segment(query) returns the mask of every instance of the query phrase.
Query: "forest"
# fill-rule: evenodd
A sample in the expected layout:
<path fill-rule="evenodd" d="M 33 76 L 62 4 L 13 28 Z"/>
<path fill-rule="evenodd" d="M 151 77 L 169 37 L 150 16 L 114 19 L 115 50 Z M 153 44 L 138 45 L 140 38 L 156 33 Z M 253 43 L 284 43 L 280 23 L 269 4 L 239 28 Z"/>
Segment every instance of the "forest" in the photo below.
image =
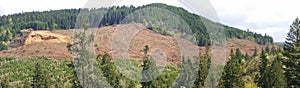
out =
<path fill-rule="evenodd" d="M 152 58 L 146 55 L 149 49 L 148 45 L 144 47 L 145 56 L 143 61 L 139 61 L 134 59 L 122 60 L 111 60 L 111 57 L 106 53 L 96 55 L 90 54 L 86 47 L 92 40 L 94 36 L 87 36 L 84 34 L 77 34 L 73 37 L 82 39 L 73 44 L 68 45 L 68 49 L 77 53 L 78 57 L 73 61 L 62 59 L 54 59 L 43 57 L 38 57 L 25 59 L 9 58 L 0 58 L 0 86 L 3 88 L 17 87 L 32 88 L 44 88 L 49 87 L 62 88 L 60 87 L 69 88 L 98 87 L 131 88 L 166 88 L 170 87 L 175 88 L 202 88 L 204 87 L 213 88 L 284 88 L 288 87 L 295 88 L 300 87 L 300 54 L 300 21 L 298 18 L 291 24 L 289 32 L 284 45 L 274 45 L 272 37 L 242 30 L 211 21 L 203 17 L 188 12 L 182 8 L 170 6 L 163 4 L 152 4 L 139 7 L 116 7 L 96 9 L 74 9 L 38 12 L 29 12 L 10 15 L 0 17 L 0 36 L 2 36 L 0 42 L 0 50 L 8 49 L 7 44 L 9 44 L 10 39 L 19 34 L 21 29 L 32 28 L 35 30 L 61 30 L 82 28 L 87 29 L 86 25 L 80 25 L 76 24 L 76 19 L 85 19 L 78 17 L 80 11 L 91 11 L 96 13 L 87 18 L 91 19 L 98 16 L 103 17 L 99 24 L 93 24 L 93 22 L 87 22 L 93 27 L 100 27 L 123 23 L 123 19 L 129 14 L 140 9 L 150 7 L 157 7 L 167 9 L 181 17 L 189 26 L 193 33 L 198 33 L 195 35 L 198 46 L 206 46 L 205 54 L 196 57 L 198 61 L 192 61 L 188 58 L 183 57 L 181 65 L 167 65 L 162 73 L 156 79 L 152 76 L 158 73 L 158 64 L 154 62 Z M 214 42 L 217 40 L 211 40 L 207 31 L 207 27 L 203 24 L 203 20 L 209 21 L 210 25 L 218 25 L 223 27 L 227 38 L 233 38 L 244 39 L 255 42 L 262 45 L 268 45 L 259 52 L 256 48 L 253 55 L 243 54 L 239 48 L 231 50 L 230 59 L 224 66 L 212 65 L 212 59 L 209 46 L 222 44 L 222 42 Z M 120 73 L 115 63 L 121 64 L 128 69 L 133 69 L 137 72 L 141 71 L 141 78 L 145 80 L 150 79 L 155 79 L 147 82 L 140 82 L 125 77 L 132 73 Z M 180 27 L 175 24 L 162 27 L 158 27 L 162 30 L 173 28 L 173 27 L 184 31 L 184 27 Z M 150 20 L 145 20 L 148 24 L 147 26 L 155 31 L 156 27 L 161 24 L 154 23 Z M 210 69 L 216 70 L 223 69 L 223 72 L 208 73 Z M 159 33 L 168 35 L 164 31 L 156 30 Z M 217 79 L 216 74 L 221 74 L 220 80 Z M 158 16 L 162 16 L 165 14 L 160 12 Z M 102 79 L 96 81 L 87 79 Z M 97 69 L 91 72 L 90 68 Z M 148 69 L 151 73 L 143 71 Z M 100 13 L 107 10 L 107 13 Z M 194 63 L 199 61 L 199 65 Z M 83 64 L 85 63 L 95 63 L 93 64 Z M 163 18 L 156 17 L 158 20 Z M 90 59 L 82 59 L 87 57 Z M 198 69 L 196 71 L 192 69 Z"/>

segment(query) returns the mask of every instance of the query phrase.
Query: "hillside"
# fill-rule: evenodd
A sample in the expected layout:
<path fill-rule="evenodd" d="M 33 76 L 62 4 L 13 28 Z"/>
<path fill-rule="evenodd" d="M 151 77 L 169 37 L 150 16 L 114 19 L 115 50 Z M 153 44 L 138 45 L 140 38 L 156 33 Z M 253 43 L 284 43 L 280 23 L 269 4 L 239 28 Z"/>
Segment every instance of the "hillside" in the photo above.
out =
<path fill-rule="evenodd" d="M 96 47 L 95 47 L 97 54 L 108 52 L 108 53 L 112 52 L 111 50 L 109 38 L 111 34 L 116 28 L 125 29 L 128 25 L 120 25 L 124 19 L 128 19 L 128 15 L 142 9 L 157 8 L 165 9 L 178 16 L 189 26 L 197 41 L 201 54 L 203 54 L 205 49 L 204 48 L 205 44 L 214 45 L 226 44 L 226 53 L 228 57 L 230 49 L 239 48 L 243 50 L 241 51 L 251 56 L 256 46 L 260 52 L 260 47 L 273 43 L 273 40 L 270 36 L 258 34 L 250 31 L 246 31 L 211 21 L 203 17 L 190 13 L 185 9 L 164 4 L 154 3 L 156 4 L 151 4 L 140 7 L 125 7 L 127 6 L 95 9 L 90 10 L 84 9 L 75 9 L 55 10 L 40 12 L 29 12 L 16 14 L 5 16 L 0 16 L 0 48 L 2 57 L 10 56 L 11 57 L 23 57 L 44 56 L 56 58 L 66 58 L 71 59 L 71 53 L 66 49 L 66 45 L 71 42 L 73 34 L 73 30 L 66 30 L 69 29 L 82 29 L 82 25 L 76 23 L 76 19 L 83 19 L 83 16 L 78 16 L 81 11 L 86 11 L 91 13 L 86 22 L 92 26 L 97 28 L 97 34 L 101 34 L 95 37 L 95 40 L 100 40 Z M 177 29 L 183 32 L 188 31 L 185 27 L 178 26 L 181 22 L 177 23 L 176 19 L 168 19 L 173 17 L 169 13 L 165 13 L 160 11 L 152 10 L 148 12 L 146 10 L 142 13 L 149 14 L 156 14 L 154 15 L 144 15 L 140 13 L 136 13 L 136 15 L 142 15 L 137 19 L 145 19 L 137 22 L 139 22 L 143 24 L 140 29 L 142 29 L 134 39 L 134 41 L 130 50 L 130 57 L 141 59 L 143 55 L 142 49 L 146 45 L 150 45 L 150 51 L 155 51 L 151 49 L 159 48 L 163 49 L 167 56 L 167 60 L 173 63 L 178 63 L 179 53 L 177 45 L 173 38 L 163 35 L 168 35 L 167 29 Z M 227 43 L 222 40 L 211 40 L 208 34 L 215 35 L 222 35 L 222 32 L 218 33 L 207 33 L 208 29 L 217 29 L 213 31 L 223 31 L 226 37 Z M 21 29 L 27 29 L 31 28 L 34 30 L 48 30 L 46 31 L 33 31 L 27 34 L 22 32 Z M 210 47 L 215 50 L 212 52 L 218 54 L 223 52 L 217 50 L 221 47 Z M 99 24 L 95 24 L 94 22 L 97 17 L 103 17 Z M 216 63 L 223 63 L 227 60 L 215 60 Z M 162 46 L 157 45 L 153 42 L 160 43 Z M 220 55 L 215 55 L 215 58 L 222 56 Z M 7 46 L 11 46 L 9 50 L 4 49 L 8 49 Z M 167 19 L 169 20 L 164 21 L 161 19 Z M 153 41 L 154 38 L 158 41 Z M 76 24 L 78 27 L 74 28 Z"/>
<path fill-rule="evenodd" d="M 86 9 L 75 9 L 55 10 L 40 12 L 29 12 L 10 15 L 4 16 L 0 16 L 0 36 L 8 36 L 4 33 L 7 31 L 13 35 L 17 35 L 23 29 L 33 28 L 35 30 L 50 30 L 59 29 L 57 30 L 66 29 L 79 29 L 83 27 L 80 23 L 85 17 L 92 28 L 97 28 L 107 26 L 111 26 L 117 24 L 122 24 L 123 21 L 133 13 L 136 15 L 140 15 L 140 17 L 136 16 L 139 23 L 144 23 L 148 28 L 159 29 L 177 29 L 183 31 L 190 31 L 184 28 L 186 27 L 179 26 L 181 22 L 177 23 L 175 19 L 169 19 L 167 18 L 174 18 L 175 15 L 181 18 L 190 28 L 193 34 L 194 32 L 197 39 L 198 46 L 203 46 L 206 44 L 214 45 L 212 44 L 222 44 L 225 42 L 218 42 L 218 40 L 210 40 L 209 34 L 213 35 L 214 33 L 208 33 L 207 29 L 208 30 L 213 29 L 216 31 L 224 31 L 226 38 L 231 39 L 235 38 L 249 40 L 257 43 L 263 45 L 270 44 L 274 43 L 272 37 L 265 35 L 255 33 L 250 31 L 246 31 L 219 23 L 211 21 L 210 20 L 195 14 L 190 13 L 186 10 L 182 8 L 167 5 L 165 4 L 156 3 L 138 7 L 125 7 L 127 6 L 93 9 L 90 10 Z M 155 10 L 145 11 L 141 13 L 134 13 L 138 11 L 145 9 L 154 9 L 159 8 L 171 12 L 164 12 Z M 86 12 L 91 14 L 87 17 L 79 16 L 80 12 Z M 4 39 L 0 39 L 0 41 L 8 42 L 8 38 L 12 38 L 9 36 Z M 170 13 L 175 14 L 171 16 Z M 220 33 L 215 34 L 215 35 L 219 35 Z M 168 19 L 168 20 L 161 20 L 163 19 Z M 94 22 L 98 20 L 100 22 Z"/>
<path fill-rule="evenodd" d="M 130 57 L 141 61 L 144 55 L 143 49 L 146 44 L 150 47 L 149 54 L 153 53 L 157 50 L 160 50 L 166 54 L 167 58 L 166 60 L 170 63 L 176 64 L 180 63 L 180 50 L 176 40 L 172 36 L 168 36 L 162 35 L 153 31 L 149 29 L 145 26 L 141 24 L 124 24 L 122 25 L 118 25 L 103 27 L 96 29 L 96 35 L 94 38 L 95 42 L 94 51 L 98 54 L 108 53 L 110 55 L 114 52 L 119 52 L 117 51 L 112 51 L 112 44 L 111 42 L 113 33 L 117 30 L 125 30 L 123 31 L 135 29 L 140 30 L 131 40 L 128 52 Z M 30 57 L 43 56 L 51 58 L 58 58 L 73 59 L 71 52 L 67 48 L 67 44 L 72 42 L 71 36 L 73 36 L 73 32 L 78 29 L 71 29 L 69 30 L 59 30 L 51 32 L 49 31 L 30 31 L 29 36 L 25 40 L 23 46 L 17 48 L 13 48 L 8 50 L 1 51 L 0 54 L 1 57 L 14 57 L 21 58 Z M 257 44 L 257 43 L 246 40 L 236 39 L 228 39 L 226 45 L 226 52 L 227 58 L 229 58 L 230 50 L 233 49 L 240 48 L 243 54 L 252 55 L 256 46 L 258 51 L 265 46 Z M 226 60 L 218 58 L 219 54 L 223 54 L 223 52 L 212 52 L 217 59 L 213 59 L 213 62 L 220 64 L 224 64 Z M 205 53 L 205 46 L 196 46 L 191 44 L 186 47 L 191 48 L 198 47 L 201 54 Z M 215 51 L 219 51 L 217 50 L 223 47 L 214 46 L 209 47 Z M 196 52 L 197 51 L 192 51 L 188 53 Z"/>

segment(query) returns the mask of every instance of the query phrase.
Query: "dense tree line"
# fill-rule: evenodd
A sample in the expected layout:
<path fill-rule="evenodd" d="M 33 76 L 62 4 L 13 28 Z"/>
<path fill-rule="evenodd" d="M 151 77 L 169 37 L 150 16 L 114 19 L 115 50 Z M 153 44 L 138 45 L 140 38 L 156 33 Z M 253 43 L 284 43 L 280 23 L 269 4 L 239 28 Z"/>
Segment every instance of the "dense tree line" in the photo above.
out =
<path fill-rule="evenodd" d="M 56 87 L 71 87 L 80 80 L 76 79 L 77 76 L 73 76 L 74 74 L 74 69 L 73 62 L 71 61 L 60 59 L 61 60 L 56 60 L 43 57 L 38 57 L 36 58 L 29 58 L 25 60 L 17 60 L 13 58 L 0 58 L 0 68 L 1 70 L 0 75 L 1 75 L 0 79 L 1 85 L 0 87 L 3 88 L 19 87 L 26 88 L 33 88 L 31 87 L 38 88 L 47 88 L 51 86 Z"/>
<path fill-rule="evenodd" d="M 233 50 L 231 50 L 230 59 L 227 63 L 224 68 L 224 71 L 219 84 L 218 83 L 218 87 L 225 88 L 239 88 L 243 87 L 250 88 L 259 88 L 257 87 L 266 88 L 285 88 L 289 85 L 287 85 L 288 82 L 284 72 L 283 64 L 282 64 L 284 60 L 281 58 L 285 58 L 283 56 L 279 54 L 281 52 L 275 52 L 277 53 L 271 52 L 267 46 L 264 50 L 263 48 L 262 51 L 260 55 L 252 56 L 243 55 L 239 49 Z"/>
<path fill-rule="evenodd" d="M 238 54 L 239 50 L 235 50 L 236 54 L 231 53 L 231 59 L 227 63 L 224 69 L 223 75 L 220 81 L 219 87 L 229 88 L 234 87 L 259 88 L 257 87 L 266 88 L 298 88 L 300 80 L 300 72 L 299 68 L 300 66 L 299 62 L 300 54 L 299 56 L 300 50 L 299 51 L 300 37 L 300 21 L 297 17 L 294 22 L 291 24 L 289 33 L 288 34 L 284 45 L 277 45 L 276 49 L 273 45 L 272 49 L 268 46 L 262 50 L 260 55 L 254 54 L 253 55 L 250 59 L 244 59 L 248 55 Z M 243 62 L 236 61 L 237 58 Z M 241 55 L 243 57 L 237 57 Z M 248 78 L 250 75 L 251 79 Z M 248 66 L 243 66 L 243 64 Z M 250 66 L 255 66 L 251 68 Z M 247 69 L 243 70 L 240 69 Z"/>

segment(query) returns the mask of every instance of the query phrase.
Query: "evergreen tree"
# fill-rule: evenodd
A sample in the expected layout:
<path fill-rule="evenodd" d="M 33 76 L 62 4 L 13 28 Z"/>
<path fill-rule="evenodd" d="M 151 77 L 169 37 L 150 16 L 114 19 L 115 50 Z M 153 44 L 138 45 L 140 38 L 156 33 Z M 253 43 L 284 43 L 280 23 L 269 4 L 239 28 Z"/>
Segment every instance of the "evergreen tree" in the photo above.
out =
<path fill-rule="evenodd" d="M 274 44 L 271 49 L 271 51 L 273 54 L 277 52 L 277 49 L 276 51 Z"/>
<path fill-rule="evenodd" d="M 244 87 L 244 83 L 242 79 L 242 75 L 241 62 L 241 58 L 236 58 L 238 57 L 234 55 L 233 50 L 231 50 L 231 58 L 227 63 L 224 68 L 224 70 L 223 74 L 221 78 L 221 82 L 219 83 L 219 87 L 224 88 L 240 88 Z"/>
<path fill-rule="evenodd" d="M 110 59 L 109 55 L 105 53 L 102 57 L 101 62 L 102 62 L 101 65 L 101 69 L 103 73 L 103 76 L 106 77 L 108 84 L 109 82 L 111 86 L 115 88 L 120 88 L 122 87 L 120 82 L 121 78 L 120 76 L 121 76 L 113 62 L 110 61 Z"/>
<path fill-rule="evenodd" d="M 72 88 L 82 88 L 82 87 L 78 78 L 77 73 L 75 70 L 74 62 L 70 62 L 72 63 L 69 65 L 72 69 L 73 67 L 73 70 L 72 77 L 70 77 L 72 85 Z"/>
<path fill-rule="evenodd" d="M 257 52 L 257 48 L 255 46 L 254 52 L 252 56 L 255 57 L 258 55 Z"/>
<path fill-rule="evenodd" d="M 260 57 L 260 62 L 261 62 L 259 66 L 259 70 L 260 76 L 258 81 L 258 85 L 261 86 L 265 85 L 263 84 L 267 82 L 263 80 L 265 80 L 264 76 L 265 77 L 264 73 L 265 73 L 268 63 L 267 55 L 266 54 L 264 50 L 265 49 L 262 49 Z"/>
<path fill-rule="evenodd" d="M 283 55 L 287 57 L 289 59 L 284 60 L 284 64 L 286 68 L 285 69 L 285 74 L 288 80 L 287 82 L 289 87 L 300 87 L 300 54 L 300 22 L 299 18 L 296 18 L 296 19 L 290 27 L 290 30 L 287 36 L 284 46 L 284 50 Z"/>
<path fill-rule="evenodd" d="M 236 50 L 236 55 L 235 53 L 236 58 L 242 59 L 243 55 L 238 47 Z"/>
<path fill-rule="evenodd" d="M 78 78 L 77 75 L 76 71 L 73 71 L 73 77 L 71 79 L 72 84 L 72 88 L 82 88 L 82 87 Z"/>
<path fill-rule="evenodd" d="M 1 42 L 0 40 L 0 51 L 5 50 L 9 49 L 8 48 L 7 44 L 5 42 Z M 1 37 L 1 36 L 0 35 L 0 37 Z"/>
<path fill-rule="evenodd" d="M 39 63 L 36 63 L 34 71 L 34 73 L 32 85 L 33 88 L 46 88 L 50 86 L 50 84 L 49 80 L 50 80 L 49 74 L 45 69 L 44 71 Z"/>
<path fill-rule="evenodd" d="M 194 73 L 197 73 L 193 70 L 195 69 L 194 66 L 196 67 L 198 67 L 193 64 L 195 63 L 192 63 L 191 59 L 187 59 L 183 58 L 182 63 L 180 66 L 180 74 L 178 78 L 177 79 L 175 86 L 176 88 L 180 87 L 191 88 L 193 85 L 195 80 L 196 80 L 195 76 L 196 74 Z"/>
<path fill-rule="evenodd" d="M 147 54 L 149 50 L 150 49 L 148 45 L 145 45 L 143 50 L 144 54 L 144 57 L 147 57 Z"/>
<path fill-rule="evenodd" d="M 267 46 L 266 45 L 265 50 L 267 53 L 271 51 L 270 50 L 269 46 Z"/>
<path fill-rule="evenodd" d="M 279 56 L 277 56 L 277 57 L 273 62 L 271 66 L 267 68 L 267 69 L 263 76 L 265 76 L 263 80 L 265 80 L 263 86 L 262 84 L 262 88 L 286 88 L 287 86 L 287 84 L 285 76 L 283 71 L 282 64 L 281 64 Z"/>
<path fill-rule="evenodd" d="M 33 79 L 32 83 L 32 87 L 35 88 L 39 88 L 43 85 L 41 83 L 42 77 L 41 76 L 42 72 L 40 71 L 42 71 L 41 67 L 39 63 L 36 63 L 34 71 Z"/>
<path fill-rule="evenodd" d="M 150 57 L 146 57 L 143 63 L 142 68 L 143 66 L 142 76 L 143 78 L 141 79 L 145 82 L 141 82 L 142 86 L 142 88 L 151 88 L 155 87 L 155 84 L 154 83 L 156 82 L 152 81 L 156 79 L 155 78 L 159 73 L 158 74 L 158 69 L 155 61 Z"/>
<path fill-rule="evenodd" d="M 209 47 L 210 46 L 206 45 L 206 51 L 204 56 L 201 56 L 200 60 L 199 61 L 200 64 L 199 65 L 198 72 L 196 76 L 196 79 L 193 85 L 194 88 L 202 88 L 204 85 L 204 83 L 208 75 L 209 70 L 211 62 L 211 56 L 209 54 Z"/>
<path fill-rule="evenodd" d="M 45 70 L 42 70 L 41 74 L 42 72 L 41 77 L 41 88 L 46 88 L 50 87 L 50 81 L 49 72 L 48 71 L 44 69 Z"/>

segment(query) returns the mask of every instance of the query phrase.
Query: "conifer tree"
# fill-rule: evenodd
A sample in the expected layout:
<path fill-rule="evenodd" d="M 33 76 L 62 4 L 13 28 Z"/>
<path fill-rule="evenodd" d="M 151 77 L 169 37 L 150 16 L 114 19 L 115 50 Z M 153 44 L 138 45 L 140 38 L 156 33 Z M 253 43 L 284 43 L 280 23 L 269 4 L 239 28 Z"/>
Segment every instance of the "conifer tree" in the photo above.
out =
<path fill-rule="evenodd" d="M 268 63 L 267 55 L 266 54 L 264 50 L 265 49 L 262 49 L 260 57 L 260 62 L 261 62 L 259 66 L 259 70 L 260 76 L 259 77 L 258 84 L 259 86 L 263 86 L 265 84 L 263 83 L 267 83 L 263 80 L 265 80 L 264 76 L 265 78 L 265 74 L 264 74 L 266 70 Z"/>
<path fill-rule="evenodd" d="M 269 46 L 266 46 L 265 48 L 265 52 L 269 53 L 270 51 L 270 50 Z"/>
<path fill-rule="evenodd" d="M 40 88 L 42 86 L 41 82 L 42 78 L 41 73 L 42 75 L 41 71 L 42 71 L 41 67 L 39 63 L 36 63 L 34 71 L 34 74 L 32 83 L 32 87 L 35 88 Z"/>
<path fill-rule="evenodd" d="M 155 80 L 155 78 L 159 73 L 158 74 L 158 70 L 155 60 L 150 57 L 146 57 L 144 60 L 142 67 L 143 67 L 142 76 L 143 78 L 141 79 L 145 82 L 141 82 L 143 88 L 152 88 L 156 86 L 153 84 L 155 82 L 152 80 Z"/>
<path fill-rule="evenodd" d="M 277 49 L 276 51 L 274 44 L 271 49 L 271 51 L 273 54 L 277 52 Z"/>
<path fill-rule="evenodd" d="M 41 74 L 42 72 L 41 77 L 41 86 L 42 88 L 46 88 L 50 87 L 50 79 L 49 72 L 48 71 L 44 69 L 45 70 L 42 70 Z"/>
<path fill-rule="evenodd" d="M 239 59 L 240 59 L 244 56 L 243 55 L 239 48 L 238 49 L 237 47 L 235 56 Z"/>
<path fill-rule="evenodd" d="M 106 77 L 107 82 L 110 83 L 111 86 L 115 88 L 121 88 L 120 78 L 120 74 L 117 69 L 113 62 L 110 61 L 110 59 L 109 55 L 105 53 L 102 57 L 101 69 L 103 73 L 103 76 Z"/>
<path fill-rule="evenodd" d="M 262 88 L 285 88 L 287 87 L 286 78 L 283 71 L 282 64 L 281 64 L 279 56 L 277 56 L 277 57 L 273 62 L 271 66 L 266 69 L 266 71 L 263 76 L 265 76 L 263 80 L 265 80 L 263 86 L 262 84 Z"/>
<path fill-rule="evenodd" d="M 300 87 L 300 54 L 300 21 L 297 17 L 290 27 L 290 30 L 287 36 L 284 46 L 284 50 L 283 55 L 287 57 L 283 64 L 284 64 L 286 68 L 285 69 L 285 74 L 288 80 L 287 80 L 289 88 L 290 87 Z"/>
<path fill-rule="evenodd" d="M 257 48 L 255 46 L 254 52 L 252 56 L 254 57 L 258 55 L 257 52 Z"/>
<path fill-rule="evenodd" d="M 38 63 L 36 63 L 34 71 L 34 74 L 32 83 L 32 87 L 35 88 L 46 88 L 50 86 L 50 82 L 49 79 L 50 81 L 49 72 L 48 74 L 47 70 L 43 69 L 42 68 L 40 64 Z"/>
<path fill-rule="evenodd" d="M 181 87 L 190 88 L 193 86 L 195 79 L 196 81 L 195 75 L 196 71 L 194 71 L 195 68 L 193 67 L 196 67 L 194 63 L 192 63 L 191 59 L 187 58 L 188 59 L 183 58 L 182 63 L 180 66 L 180 74 L 176 81 L 176 83 L 174 87 L 176 88 Z"/>
<path fill-rule="evenodd" d="M 235 55 L 234 54 L 233 50 L 231 50 L 231 55 L 230 53 L 231 58 L 227 63 L 224 68 L 224 70 L 223 74 L 221 78 L 221 82 L 219 83 L 219 87 L 224 88 L 240 88 L 244 87 L 244 83 L 242 79 L 242 75 L 241 62 L 241 58 L 239 58 Z"/>
<path fill-rule="evenodd" d="M 199 61 L 200 64 L 199 65 L 198 72 L 196 76 L 196 79 L 193 85 L 194 88 L 202 88 L 204 85 L 204 83 L 208 75 L 209 70 L 211 62 L 211 56 L 209 54 L 209 47 L 210 46 L 206 45 L 206 51 L 204 56 L 201 56 L 200 60 Z"/>

